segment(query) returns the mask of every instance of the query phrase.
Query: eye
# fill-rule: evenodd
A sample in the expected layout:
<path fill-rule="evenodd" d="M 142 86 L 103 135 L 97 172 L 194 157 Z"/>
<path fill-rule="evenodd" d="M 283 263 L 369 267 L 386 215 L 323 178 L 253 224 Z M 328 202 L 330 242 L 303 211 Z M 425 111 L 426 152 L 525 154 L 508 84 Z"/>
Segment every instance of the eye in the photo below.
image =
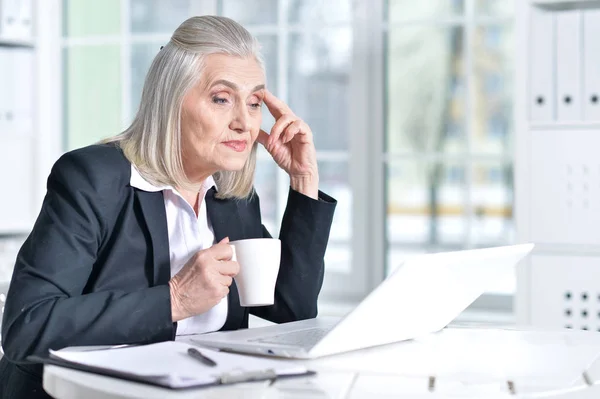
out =
<path fill-rule="evenodd" d="M 257 109 L 261 108 L 262 107 L 262 103 L 260 102 L 256 103 L 254 103 L 250 104 L 251 107 Z"/>
<path fill-rule="evenodd" d="M 215 97 L 212 98 L 213 103 L 218 104 L 225 104 L 227 103 L 227 99 L 215 96 Z"/>

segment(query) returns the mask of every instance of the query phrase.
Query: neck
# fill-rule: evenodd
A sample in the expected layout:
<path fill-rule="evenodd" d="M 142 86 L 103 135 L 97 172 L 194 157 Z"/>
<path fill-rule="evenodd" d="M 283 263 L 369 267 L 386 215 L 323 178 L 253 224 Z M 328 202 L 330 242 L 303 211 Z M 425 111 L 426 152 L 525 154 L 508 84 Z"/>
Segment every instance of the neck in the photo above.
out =
<path fill-rule="evenodd" d="M 197 215 L 202 198 L 199 198 L 199 193 L 205 180 L 212 175 L 215 171 L 200 168 L 196 167 L 192 168 L 187 165 L 184 159 L 184 171 L 188 179 L 191 183 L 191 186 L 186 188 L 176 187 L 178 191 L 192 207 Z"/>
<path fill-rule="evenodd" d="M 200 190 L 202 186 L 203 181 L 197 184 L 196 185 L 195 180 L 191 187 L 185 189 L 178 187 L 176 189 L 181 195 L 189 204 L 193 209 L 197 217 L 199 210 L 201 201 L 206 193 Z"/>
<path fill-rule="evenodd" d="M 183 160 L 183 166 L 184 172 L 187 178 L 192 184 L 192 188 L 197 192 L 199 191 L 204 181 L 210 176 L 218 171 L 201 165 L 195 164 L 188 159 L 187 158 L 184 153 Z"/>

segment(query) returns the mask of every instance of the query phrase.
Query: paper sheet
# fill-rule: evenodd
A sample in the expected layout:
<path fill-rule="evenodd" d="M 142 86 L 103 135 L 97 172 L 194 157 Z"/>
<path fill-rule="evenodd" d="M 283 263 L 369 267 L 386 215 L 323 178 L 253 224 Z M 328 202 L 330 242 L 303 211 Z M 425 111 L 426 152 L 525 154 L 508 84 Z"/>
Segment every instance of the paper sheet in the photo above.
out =
<path fill-rule="evenodd" d="M 273 370 L 279 375 L 301 374 L 307 371 L 304 366 L 292 363 L 256 357 L 219 352 L 179 342 L 168 341 L 156 344 L 104 350 L 80 351 L 65 349 L 58 351 L 50 351 L 52 357 L 58 358 L 83 365 L 102 368 L 149 378 L 171 387 L 179 388 L 214 383 L 224 374 L 234 374 L 255 371 Z M 186 350 L 190 347 L 194 347 L 217 363 L 217 367 L 209 367 L 188 355 Z"/>

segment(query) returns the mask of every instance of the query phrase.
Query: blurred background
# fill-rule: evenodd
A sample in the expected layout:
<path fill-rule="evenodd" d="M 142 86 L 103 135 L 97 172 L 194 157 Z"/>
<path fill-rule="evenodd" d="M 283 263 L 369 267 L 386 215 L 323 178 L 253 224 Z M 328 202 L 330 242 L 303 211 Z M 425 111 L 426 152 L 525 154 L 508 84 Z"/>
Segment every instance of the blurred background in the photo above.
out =
<path fill-rule="evenodd" d="M 321 313 L 340 313 L 357 302 L 405 259 L 415 254 L 512 244 L 516 241 L 513 208 L 515 22 L 515 0 L 208 0 L 23 0 L 19 10 L 24 28 L 0 31 L 0 108 L 15 91 L 21 100 L 26 126 L 6 128 L 17 115 L 0 117 L 0 134 L 6 136 L 0 166 L 3 187 L 0 216 L 0 281 L 9 281 L 16 254 L 38 213 L 49 168 L 62 152 L 85 146 L 125 129 L 136 113 L 146 72 L 154 56 L 181 22 L 192 15 L 213 14 L 228 16 L 243 24 L 259 39 L 266 63 L 268 87 L 311 125 L 317 146 L 322 190 L 339 200 L 327 254 L 325 283 L 321 297 Z M 289 181 L 265 152 L 261 150 L 255 179 L 266 227 L 276 236 L 285 206 Z M 515 277 L 510 274 L 470 307 L 468 319 L 512 321 Z M 273 121 L 265 109 L 264 128 L 271 128 Z M 6 11 L 15 0 L 0 0 Z"/>

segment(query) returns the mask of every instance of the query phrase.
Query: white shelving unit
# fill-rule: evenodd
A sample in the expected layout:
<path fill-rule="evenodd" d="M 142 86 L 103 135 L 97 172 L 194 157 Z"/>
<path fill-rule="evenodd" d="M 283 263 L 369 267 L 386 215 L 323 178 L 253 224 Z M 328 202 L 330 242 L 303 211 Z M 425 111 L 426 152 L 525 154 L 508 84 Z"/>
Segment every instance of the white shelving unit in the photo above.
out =
<path fill-rule="evenodd" d="M 537 248 L 518 270 L 516 304 L 517 323 L 548 327 L 600 330 L 600 163 L 598 156 L 600 145 L 600 48 L 597 43 L 600 32 L 600 1 L 550 1 L 533 0 L 517 2 L 517 53 L 516 144 L 515 168 L 516 190 L 515 204 L 518 242 L 534 242 Z"/>
<path fill-rule="evenodd" d="M 544 8 L 555 10 L 562 10 L 585 9 L 591 9 L 595 8 L 600 7 L 600 0 L 532 0 L 531 4 L 534 6 Z"/>
<path fill-rule="evenodd" d="M 0 62 L 5 65 L 0 66 L 1 80 L 5 89 L 0 91 L 0 123 L 0 149 L 0 172 L 2 176 L 3 186 L 6 190 L 0 198 L 0 235 L 7 236 L 26 234 L 32 227 L 35 211 L 33 190 L 34 186 L 35 144 L 35 136 L 33 118 L 35 111 L 33 104 L 35 97 L 35 84 L 36 78 L 34 69 L 36 48 L 33 38 L 0 38 Z M 21 112 L 24 103 L 30 108 L 26 112 Z"/>
<path fill-rule="evenodd" d="M 29 39 L 19 39 L 7 38 L 0 36 L 0 46 L 7 47 L 17 47 L 34 48 L 35 44 L 33 40 Z"/>
<path fill-rule="evenodd" d="M 27 105 L 28 123 L 19 124 L 17 128 L 5 123 L 0 123 L 0 175 L 3 187 L 0 203 L 0 242 L 16 236 L 18 241 L 30 232 L 40 207 L 45 190 L 45 183 L 52 164 L 61 153 L 60 112 L 59 104 L 60 100 L 60 60 L 60 0 L 24 0 L 32 13 L 27 18 L 31 28 L 26 35 L 7 29 L 0 23 L 0 49 L 10 54 L 8 60 L 15 63 L 11 68 L 6 68 L 7 60 L 0 70 L 4 73 L 10 69 L 10 76 L 26 68 L 21 61 L 15 61 L 14 53 L 29 53 L 33 59 L 27 75 L 27 88 L 18 86 L 17 90 L 30 90 L 29 97 L 22 98 Z M 10 85 L 19 85 L 13 75 L 9 80 L 0 81 L 0 110 L 8 110 L 5 100 L 15 88 Z M 0 264 L 3 260 L 2 242 L 0 243 Z M 16 111 L 13 117 L 18 119 L 20 111 Z M 37 35 L 41 30 L 44 35 Z"/>

